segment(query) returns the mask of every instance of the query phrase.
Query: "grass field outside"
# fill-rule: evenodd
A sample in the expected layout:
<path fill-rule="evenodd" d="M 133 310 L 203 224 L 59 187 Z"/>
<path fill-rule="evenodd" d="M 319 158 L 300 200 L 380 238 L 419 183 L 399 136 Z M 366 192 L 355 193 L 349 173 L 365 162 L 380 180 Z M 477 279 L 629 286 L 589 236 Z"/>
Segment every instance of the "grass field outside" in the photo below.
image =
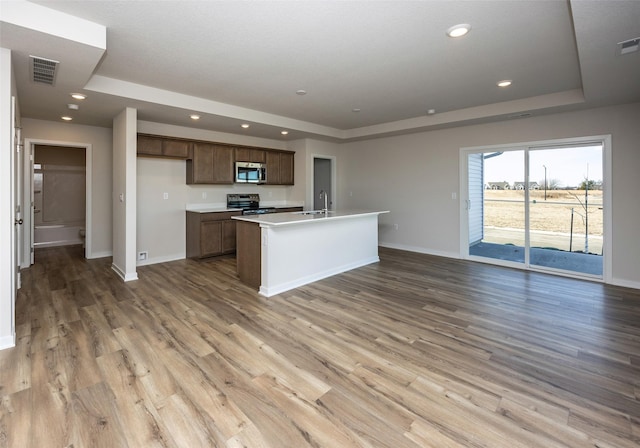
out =
<path fill-rule="evenodd" d="M 602 190 L 590 190 L 585 202 L 585 190 L 547 190 L 545 199 L 545 190 L 531 190 L 530 195 L 530 230 L 532 247 L 548 247 L 562 250 L 585 251 L 585 239 L 588 245 L 588 252 L 602 254 L 603 223 Z M 484 209 L 484 225 L 485 229 L 483 241 L 501 244 L 524 245 L 524 200 L 525 192 L 521 190 L 485 190 Z"/>

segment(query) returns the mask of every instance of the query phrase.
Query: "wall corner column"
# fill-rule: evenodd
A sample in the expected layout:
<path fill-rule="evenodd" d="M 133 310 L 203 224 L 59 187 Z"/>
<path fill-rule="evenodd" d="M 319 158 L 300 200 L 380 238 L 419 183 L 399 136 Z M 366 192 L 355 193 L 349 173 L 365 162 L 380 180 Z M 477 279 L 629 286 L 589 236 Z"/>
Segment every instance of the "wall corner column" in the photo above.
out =
<path fill-rule="evenodd" d="M 137 280 L 136 263 L 136 216 L 137 202 L 136 186 L 137 160 L 136 156 L 137 148 L 136 138 L 137 134 L 137 110 L 133 108 L 126 108 L 113 120 L 113 190 L 112 194 L 113 208 L 113 254 L 112 269 L 125 281 Z"/>

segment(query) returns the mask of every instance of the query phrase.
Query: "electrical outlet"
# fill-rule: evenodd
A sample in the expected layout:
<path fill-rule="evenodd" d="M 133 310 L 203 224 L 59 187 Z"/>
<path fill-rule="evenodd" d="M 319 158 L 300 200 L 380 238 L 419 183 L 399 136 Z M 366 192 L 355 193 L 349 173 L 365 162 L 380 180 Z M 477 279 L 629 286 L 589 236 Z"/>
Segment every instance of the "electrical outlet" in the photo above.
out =
<path fill-rule="evenodd" d="M 148 251 L 140 251 L 142 252 L 138 252 L 138 258 L 137 256 L 138 261 L 144 261 L 148 259 Z"/>
<path fill-rule="evenodd" d="M 457 198 L 457 194 L 456 192 L 452 192 L 451 194 L 451 198 L 452 200 L 456 200 Z"/>
<path fill-rule="evenodd" d="M 163 192 L 163 199 L 166 200 L 169 198 L 169 193 L 165 192 L 164 194 Z"/>
<path fill-rule="evenodd" d="M 399 225 L 396 223 L 397 224 L 393 224 L 393 228 L 394 230 L 398 230 L 399 229 Z"/>

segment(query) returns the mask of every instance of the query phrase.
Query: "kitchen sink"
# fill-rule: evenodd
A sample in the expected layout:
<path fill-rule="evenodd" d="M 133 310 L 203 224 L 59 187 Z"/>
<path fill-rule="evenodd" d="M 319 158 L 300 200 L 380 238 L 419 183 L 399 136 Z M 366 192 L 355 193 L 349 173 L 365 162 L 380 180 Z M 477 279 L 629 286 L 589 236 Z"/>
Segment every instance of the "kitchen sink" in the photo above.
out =
<path fill-rule="evenodd" d="M 295 214 L 306 215 L 311 215 L 328 214 L 332 212 L 331 210 L 330 210 L 326 212 L 322 210 L 310 210 L 312 211 L 307 211 L 295 212 Z"/>

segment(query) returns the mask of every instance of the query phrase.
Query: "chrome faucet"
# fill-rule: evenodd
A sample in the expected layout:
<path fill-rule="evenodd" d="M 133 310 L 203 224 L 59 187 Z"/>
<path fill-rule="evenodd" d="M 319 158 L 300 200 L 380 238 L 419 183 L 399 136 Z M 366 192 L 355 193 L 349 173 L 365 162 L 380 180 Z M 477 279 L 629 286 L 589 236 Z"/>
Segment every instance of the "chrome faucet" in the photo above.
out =
<path fill-rule="evenodd" d="M 322 199 L 324 195 L 324 207 L 322 210 L 322 212 L 327 213 L 328 211 L 328 195 L 326 191 L 325 190 L 321 190 L 320 193 L 320 198 Z"/>

